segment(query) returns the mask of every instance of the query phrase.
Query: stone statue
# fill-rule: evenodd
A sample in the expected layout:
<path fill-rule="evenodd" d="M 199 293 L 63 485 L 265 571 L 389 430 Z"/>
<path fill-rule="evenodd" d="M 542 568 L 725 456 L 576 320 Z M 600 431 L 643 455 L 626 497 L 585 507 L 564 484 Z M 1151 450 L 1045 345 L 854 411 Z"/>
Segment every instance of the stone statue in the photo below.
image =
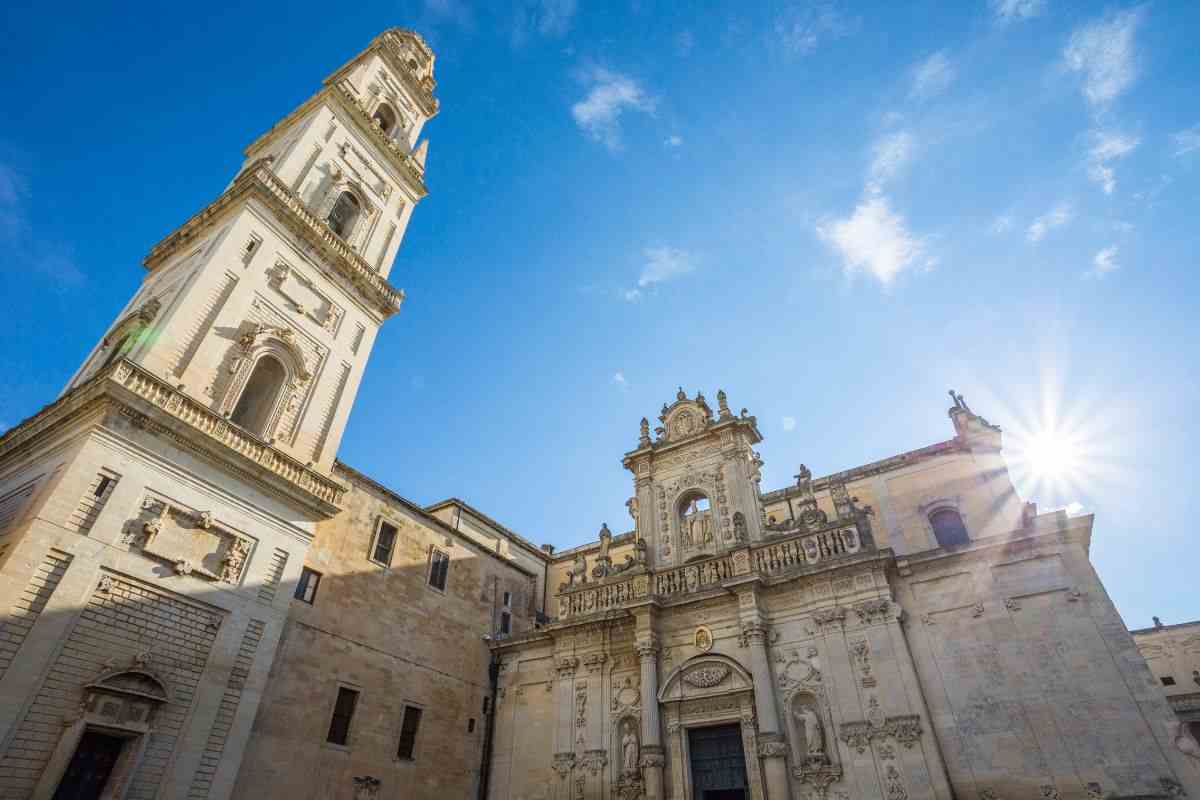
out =
<path fill-rule="evenodd" d="M 724 390 L 718 390 L 717 395 L 719 414 L 722 419 L 728 418 L 732 416 L 727 403 L 727 397 Z"/>
<path fill-rule="evenodd" d="M 651 442 L 649 434 L 649 422 L 647 418 L 643 417 L 640 423 L 639 446 L 648 446 Z"/>
<path fill-rule="evenodd" d="M 611 546 L 612 535 L 605 522 L 603 523 L 599 535 L 599 552 L 596 559 L 596 563 L 592 571 L 593 577 L 602 578 L 607 576 L 611 570 L 611 564 L 612 560 L 609 554 Z"/>
<path fill-rule="evenodd" d="M 688 520 L 687 527 L 687 544 L 693 544 L 702 540 L 703 533 L 697 501 L 693 499 L 687 513 Z"/>
<path fill-rule="evenodd" d="M 806 756 L 810 757 L 824 755 L 823 732 L 819 718 L 815 710 L 807 705 L 803 705 L 794 711 L 794 715 L 799 722 L 803 731 L 806 745 Z"/>
<path fill-rule="evenodd" d="M 705 515 L 700 519 L 702 531 L 702 540 L 704 544 L 711 544 L 714 539 L 710 516 Z"/>
<path fill-rule="evenodd" d="M 621 741 L 622 747 L 622 772 L 628 774 L 636 773 L 638 770 L 638 758 L 639 748 L 637 736 L 633 728 L 632 723 L 626 726 L 625 733 Z"/>
<path fill-rule="evenodd" d="M 629 514 L 634 521 L 636 526 L 638 519 L 638 500 L 636 496 L 633 496 L 626 501 L 626 506 Z"/>
<path fill-rule="evenodd" d="M 572 565 L 567 572 L 567 581 L 559 587 L 560 591 L 569 588 L 577 583 L 586 583 L 587 579 L 587 563 L 585 557 L 581 551 L 575 555 Z"/>

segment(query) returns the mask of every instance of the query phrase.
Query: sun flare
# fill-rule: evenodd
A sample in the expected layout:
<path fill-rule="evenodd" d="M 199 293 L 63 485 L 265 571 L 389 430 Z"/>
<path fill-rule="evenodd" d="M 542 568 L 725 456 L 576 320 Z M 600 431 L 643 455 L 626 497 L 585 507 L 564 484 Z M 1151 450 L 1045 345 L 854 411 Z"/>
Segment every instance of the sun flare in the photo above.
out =
<path fill-rule="evenodd" d="M 1059 480 L 1071 477 L 1078 467 L 1077 448 L 1068 438 L 1054 432 L 1041 432 L 1036 434 L 1026 443 L 1024 455 L 1035 478 L 1042 479 Z"/>

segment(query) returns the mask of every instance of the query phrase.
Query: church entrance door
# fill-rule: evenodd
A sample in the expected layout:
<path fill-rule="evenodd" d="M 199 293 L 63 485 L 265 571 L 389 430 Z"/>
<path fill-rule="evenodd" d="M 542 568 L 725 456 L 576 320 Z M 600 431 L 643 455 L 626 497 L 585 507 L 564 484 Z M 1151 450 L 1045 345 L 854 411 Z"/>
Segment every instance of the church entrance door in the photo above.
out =
<path fill-rule="evenodd" d="M 748 796 L 746 769 L 740 724 L 731 724 L 688 729 L 688 747 L 690 758 L 691 782 L 695 800 L 745 800 Z"/>
<path fill-rule="evenodd" d="M 89 730 L 84 733 L 54 795 L 54 800 L 99 800 L 126 740 Z"/>

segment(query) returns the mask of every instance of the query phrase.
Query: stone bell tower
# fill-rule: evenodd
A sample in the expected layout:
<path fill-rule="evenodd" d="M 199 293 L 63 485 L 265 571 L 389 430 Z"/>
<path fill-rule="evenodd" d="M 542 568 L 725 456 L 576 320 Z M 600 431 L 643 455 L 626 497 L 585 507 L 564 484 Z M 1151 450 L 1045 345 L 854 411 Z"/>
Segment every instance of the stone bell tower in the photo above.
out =
<path fill-rule="evenodd" d="M 752 447 L 763 439 L 756 426 L 756 419 L 743 409 L 738 416 L 730 411 L 724 391 L 717 392 L 718 408 L 716 417 L 700 392 L 690 400 L 680 387 L 673 403 L 663 405 L 653 440 L 648 419 L 642 418 L 638 448 L 626 454 L 622 464 L 634 474 L 635 494 L 628 504 L 635 516 L 637 535 L 646 542 L 650 564 L 654 568 L 683 564 L 695 558 L 717 554 L 746 543 L 762 540 L 764 527 L 759 488 L 761 461 Z"/>
<path fill-rule="evenodd" d="M 321 89 L 247 147 L 242 169 L 222 193 L 149 251 L 142 285 L 56 401 L 0 437 L 0 609 L 22 609 L 19 636 L 8 631 L 0 659 L 0 797 L 229 797 L 316 523 L 339 513 L 346 488 L 332 471 L 337 449 L 379 326 L 400 307 L 404 294 L 387 280 L 414 206 L 425 195 L 423 125 L 435 112 L 432 52 L 417 33 L 388 29 L 326 79 Z"/>

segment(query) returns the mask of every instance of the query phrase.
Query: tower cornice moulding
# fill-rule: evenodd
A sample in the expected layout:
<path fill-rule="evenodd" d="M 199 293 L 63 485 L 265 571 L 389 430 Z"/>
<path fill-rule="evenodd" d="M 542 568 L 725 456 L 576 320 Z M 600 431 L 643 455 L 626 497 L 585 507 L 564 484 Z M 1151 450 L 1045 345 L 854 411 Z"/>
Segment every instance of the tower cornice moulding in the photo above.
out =
<path fill-rule="evenodd" d="M 330 265 L 359 292 L 364 301 L 385 319 L 397 312 L 404 298 L 403 290 L 393 287 L 382 277 L 356 252 L 309 209 L 271 170 L 272 159 L 266 158 L 254 163 L 241 174 L 226 191 L 151 249 L 144 260 L 145 267 L 151 272 L 208 230 L 239 202 L 252 196 L 266 203 L 288 228 L 321 253 Z"/>

